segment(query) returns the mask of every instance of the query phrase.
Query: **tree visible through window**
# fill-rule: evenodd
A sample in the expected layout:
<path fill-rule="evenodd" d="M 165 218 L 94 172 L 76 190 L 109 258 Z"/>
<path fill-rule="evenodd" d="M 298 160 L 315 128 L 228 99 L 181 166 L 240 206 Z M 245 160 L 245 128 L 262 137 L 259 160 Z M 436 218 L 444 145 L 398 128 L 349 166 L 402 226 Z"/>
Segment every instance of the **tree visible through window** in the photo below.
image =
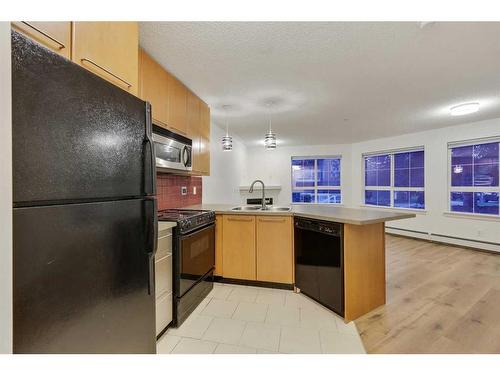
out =
<path fill-rule="evenodd" d="M 488 143 L 482 143 L 472 144 L 450 147 L 450 211 L 474 214 L 487 215 L 499 215 L 499 197 L 500 193 L 499 182 L 499 172 L 500 146 L 499 142 L 492 142 Z"/>
<path fill-rule="evenodd" d="M 292 203 L 310 203 L 341 204 L 341 157 L 293 157 L 291 162 L 292 188 Z"/>

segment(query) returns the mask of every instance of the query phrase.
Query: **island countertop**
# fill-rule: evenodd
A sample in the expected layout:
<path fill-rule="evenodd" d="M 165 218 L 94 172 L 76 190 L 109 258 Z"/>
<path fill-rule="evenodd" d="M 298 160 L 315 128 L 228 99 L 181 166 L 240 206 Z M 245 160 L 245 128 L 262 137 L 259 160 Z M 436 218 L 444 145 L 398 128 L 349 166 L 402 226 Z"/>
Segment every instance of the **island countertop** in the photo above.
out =
<path fill-rule="evenodd" d="M 338 207 L 315 205 L 296 205 L 292 207 L 290 211 L 234 211 L 231 209 L 239 205 L 237 204 L 200 204 L 186 207 L 186 208 L 191 209 L 211 210 L 218 214 L 253 215 L 294 216 L 334 222 L 357 225 L 365 225 L 416 217 L 416 214 L 405 212 L 397 212 L 373 209 L 369 208 L 354 208 Z"/>

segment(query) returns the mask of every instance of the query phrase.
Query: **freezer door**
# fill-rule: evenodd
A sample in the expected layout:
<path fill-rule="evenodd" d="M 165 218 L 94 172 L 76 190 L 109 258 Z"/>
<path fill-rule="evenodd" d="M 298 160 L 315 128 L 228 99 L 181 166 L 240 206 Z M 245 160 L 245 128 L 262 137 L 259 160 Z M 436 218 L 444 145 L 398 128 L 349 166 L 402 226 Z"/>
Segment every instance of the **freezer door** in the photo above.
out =
<path fill-rule="evenodd" d="M 14 202 L 17 207 L 42 204 L 49 202 L 80 201 L 149 195 L 154 195 L 155 177 L 154 157 L 152 153 L 150 117 L 146 103 L 64 58 L 13 31 L 12 36 L 12 97 Z"/>
<path fill-rule="evenodd" d="M 154 200 L 141 199 L 104 202 L 14 209 L 14 353 L 155 353 L 155 338 L 154 251 L 155 241 Z"/>

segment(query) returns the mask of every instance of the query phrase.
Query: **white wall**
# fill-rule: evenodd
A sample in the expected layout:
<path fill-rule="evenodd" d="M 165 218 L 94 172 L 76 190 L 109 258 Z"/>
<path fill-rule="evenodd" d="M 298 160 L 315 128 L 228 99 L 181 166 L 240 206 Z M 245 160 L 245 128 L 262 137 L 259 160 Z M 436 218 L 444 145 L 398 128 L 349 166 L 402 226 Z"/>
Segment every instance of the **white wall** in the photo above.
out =
<path fill-rule="evenodd" d="M 426 209 L 424 213 L 418 213 L 416 218 L 390 222 L 386 225 L 400 230 L 387 229 L 393 233 L 397 233 L 496 251 L 500 251 L 500 246 L 483 242 L 500 243 L 500 219 L 489 220 L 446 214 L 448 210 L 448 151 L 447 146 L 448 142 L 459 141 L 500 135 L 500 118 L 429 131 L 351 144 L 343 144 L 324 146 L 279 147 L 273 151 L 265 151 L 263 147 L 248 147 L 246 168 L 246 176 L 241 181 L 240 185 L 248 185 L 255 179 L 261 179 L 268 185 L 281 185 L 281 191 L 268 191 L 266 195 L 274 198 L 276 205 L 291 205 L 291 170 L 290 161 L 292 156 L 342 155 L 342 193 L 344 206 L 363 207 L 363 198 L 362 153 L 373 152 L 424 145 L 426 161 L 425 181 L 426 197 Z M 230 203 L 243 203 L 247 197 L 261 197 L 258 191 L 251 194 L 241 192 L 239 200 L 234 200 Z M 473 240 L 474 242 L 442 237 L 447 236 Z M 212 201 L 217 201 L 217 195 L 213 195 Z M 414 233 L 409 231 L 415 231 L 424 233 Z M 233 186 L 237 180 L 232 180 Z"/>
<path fill-rule="evenodd" d="M 210 147 L 211 155 L 210 168 L 211 172 L 210 176 L 202 177 L 203 189 L 202 203 L 213 203 L 234 204 L 240 200 L 238 188 L 241 181 L 245 179 L 245 166 L 248 164 L 246 158 L 247 154 L 245 145 L 237 137 L 233 137 L 233 151 L 229 152 L 223 152 L 221 140 L 225 133 L 225 131 L 212 122 L 210 138 L 211 137 Z"/>
<path fill-rule="evenodd" d="M 12 171 L 11 148 L 12 139 L 11 132 L 11 78 L 10 35 L 10 24 L 6 22 L 0 22 L 0 137 L 0 253 L 0 353 L 12 353 L 12 347 Z"/>
<path fill-rule="evenodd" d="M 266 185 L 281 185 L 281 190 L 277 191 L 270 191 L 266 192 L 266 196 L 274 198 L 274 205 L 291 205 L 291 156 L 321 156 L 342 155 L 341 170 L 342 203 L 348 207 L 351 203 L 351 145 L 345 144 L 337 144 L 339 145 L 282 147 L 278 146 L 276 150 L 269 151 L 264 149 L 264 146 L 256 147 L 249 147 L 247 158 L 248 162 L 247 169 L 247 180 L 242 180 L 242 185 L 249 185 L 254 179 L 262 179 Z M 260 192 L 255 192 L 251 194 L 243 192 L 241 193 L 243 201 L 248 197 L 260 197 Z"/>
<path fill-rule="evenodd" d="M 500 248 L 486 244 L 466 243 L 436 236 L 442 235 L 496 243 L 500 243 L 500 220 L 484 220 L 467 218 L 462 216 L 451 216 L 444 213 L 448 210 L 448 142 L 459 141 L 492 136 L 500 136 L 500 119 L 484 121 L 428 131 L 352 144 L 352 176 L 353 206 L 363 205 L 362 153 L 373 152 L 415 146 L 425 146 L 425 183 L 426 213 L 418 214 L 416 218 L 396 221 L 387 223 L 387 226 L 403 229 L 428 233 L 422 237 L 489 249 L 496 250 Z"/>

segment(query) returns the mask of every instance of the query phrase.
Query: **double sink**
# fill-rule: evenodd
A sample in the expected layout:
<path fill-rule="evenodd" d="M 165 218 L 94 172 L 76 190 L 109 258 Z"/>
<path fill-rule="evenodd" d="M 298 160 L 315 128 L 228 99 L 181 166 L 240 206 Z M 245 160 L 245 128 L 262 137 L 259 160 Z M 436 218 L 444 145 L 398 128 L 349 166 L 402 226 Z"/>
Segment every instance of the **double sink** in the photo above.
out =
<path fill-rule="evenodd" d="M 230 210 L 235 211 L 246 211 L 253 212 L 257 211 L 272 212 L 286 212 L 291 210 L 291 208 L 289 207 L 279 207 L 267 206 L 265 210 L 262 209 L 262 206 L 258 205 L 260 206 L 241 206 L 235 207 Z"/>

